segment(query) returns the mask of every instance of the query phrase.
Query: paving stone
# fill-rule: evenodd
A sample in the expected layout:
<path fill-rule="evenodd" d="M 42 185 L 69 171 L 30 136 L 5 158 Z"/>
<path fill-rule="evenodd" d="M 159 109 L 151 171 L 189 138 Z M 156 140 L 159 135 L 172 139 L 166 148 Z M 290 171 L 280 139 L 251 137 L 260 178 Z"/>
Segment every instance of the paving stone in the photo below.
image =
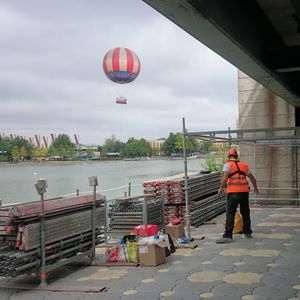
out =
<path fill-rule="evenodd" d="M 14 293 L 9 299 L 10 300 L 38 300 L 42 299 L 41 300 L 46 296 L 50 296 L 54 293 L 49 292 L 35 291 L 23 291 L 25 290 Z M 59 299 L 63 299 L 62 298 L 61 294 L 63 293 L 57 293 L 56 297 L 57 296 L 60 296 L 61 298 Z M 56 298 L 57 300 L 60 298 Z"/>
<path fill-rule="evenodd" d="M 62 300 L 60 299 L 67 300 L 76 300 L 84 297 L 84 293 L 67 293 L 63 292 L 61 293 L 51 292 L 50 294 L 44 295 L 43 300 Z"/>
<path fill-rule="evenodd" d="M 283 289 L 286 287 L 292 287 L 292 286 L 300 283 L 300 281 L 298 277 L 296 276 L 290 277 L 292 276 L 283 276 L 286 274 L 282 274 L 282 276 L 279 275 L 281 274 L 277 274 L 269 275 L 271 274 L 266 274 L 263 278 L 263 284 L 271 288 Z"/>
<path fill-rule="evenodd" d="M 262 266 L 260 265 L 266 266 L 268 266 L 266 265 L 272 263 L 279 257 L 265 257 L 249 256 L 245 256 L 241 258 L 244 260 L 242 261 L 246 263 L 245 264 L 249 265 Z"/>
<path fill-rule="evenodd" d="M 245 262 L 245 264 L 243 265 L 239 265 L 235 266 L 234 271 L 235 272 L 248 272 L 263 273 L 267 271 L 268 269 L 267 265 L 262 264 L 258 265 L 254 265 L 250 263 Z"/>
<path fill-rule="evenodd" d="M 294 289 L 290 287 L 287 287 L 279 289 L 267 286 L 263 286 L 256 288 L 253 292 L 253 294 L 261 297 L 268 298 L 275 300 L 279 300 L 286 299 L 290 297 L 294 297 L 296 293 Z"/>
<path fill-rule="evenodd" d="M 0 299 L 3 300 L 9 300 L 11 295 L 12 295 L 17 292 L 16 290 L 4 289 L 1 288 L 0 291 Z"/>
<path fill-rule="evenodd" d="M 235 284 L 231 284 L 227 283 L 223 282 L 225 283 L 219 283 L 210 291 L 214 294 L 217 295 L 221 295 L 230 296 L 230 295 L 239 296 L 241 299 L 241 296 L 247 294 L 251 294 L 251 291 L 257 286 L 255 285 Z"/>
<path fill-rule="evenodd" d="M 174 291 L 179 292 L 183 292 L 185 291 L 188 295 L 187 291 L 199 292 L 199 294 L 201 293 L 208 292 L 217 284 L 214 282 L 193 282 L 186 280 L 188 281 L 180 281 L 173 289 Z"/>
<path fill-rule="evenodd" d="M 186 279 L 190 272 L 190 270 L 182 270 L 184 271 L 180 271 L 174 272 L 175 271 L 164 273 L 159 273 L 152 277 L 157 281 L 165 280 L 168 281 L 172 281 L 176 282 L 178 280 L 182 280 Z"/>
<path fill-rule="evenodd" d="M 176 280 L 167 280 L 167 279 L 165 280 L 155 281 L 150 283 L 138 285 L 136 289 L 137 290 L 139 294 L 140 293 L 144 291 L 145 292 L 151 293 L 152 292 L 155 294 L 153 295 L 158 297 L 160 292 L 173 289 L 176 285 Z"/>
<path fill-rule="evenodd" d="M 223 295 L 216 295 L 212 298 L 210 298 L 208 299 L 215 300 L 241 300 L 241 297 L 236 295 L 227 296 Z M 202 298 L 198 298 L 196 299 L 200 299 Z"/>

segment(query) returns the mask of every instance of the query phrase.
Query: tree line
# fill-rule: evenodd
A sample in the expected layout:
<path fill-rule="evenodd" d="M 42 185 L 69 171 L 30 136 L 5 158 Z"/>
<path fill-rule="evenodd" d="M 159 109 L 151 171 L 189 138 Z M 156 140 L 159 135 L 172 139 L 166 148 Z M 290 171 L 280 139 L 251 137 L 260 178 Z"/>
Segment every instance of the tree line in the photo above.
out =
<path fill-rule="evenodd" d="M 47 157 L 56 157 L 59 159 L 64 160 L 74 158 L 80 151 L 66 134 L 59 134 L 48 149 L 41 147 L 37 148 L 31 144 L 25 139 L 18 137 L 11 139 L 7 137 L 0 137 L 0 161 L 19 161 L 35 159 L 39 159 Z M 158 149 L 152 149 L 151 144 L 142 138 L 138 139 L 131 137 L 125 143 L 117 139 L 115 135 L 110 136 L 112 137 L 106 139 L 103 145 L 99 145 L 97 149 L 101 154 L 101 156 L 109 156 L 112 154 L 117 154 L 121 157 L 126 157 L 130 158 L 137 157 L 143 157 L 157 155 Z M 183 152 L 183 140 L 182 133 L 170 133 L 161 145 L 160 152 L 167 156 L 181 156 Z M 187 137 L 186 142 L 186 152 L 190 155 L 195 151 L 208 148 L 208 145 L 204 143 L 197 143 L 195 139 L 191 137 Z M 88 154 L 93 154 L 88 149 Z"/>

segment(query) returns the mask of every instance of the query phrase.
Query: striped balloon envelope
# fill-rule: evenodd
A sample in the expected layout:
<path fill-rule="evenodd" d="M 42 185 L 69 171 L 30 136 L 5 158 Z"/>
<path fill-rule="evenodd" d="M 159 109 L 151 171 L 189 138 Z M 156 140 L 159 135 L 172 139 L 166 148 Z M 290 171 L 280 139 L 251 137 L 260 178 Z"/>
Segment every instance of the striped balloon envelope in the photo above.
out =
<path fill-rule="evenodd" d="M 137 55 L 132 51 L 126 48 L 116 48 L 109 50 L 106 54 L 103 59 L 103 69 L 107 77 L 114 82 L 121 84 L 125 84 L 131 82 L 136 79 L 140 71 L 141 66 L 140 61 Z"/>

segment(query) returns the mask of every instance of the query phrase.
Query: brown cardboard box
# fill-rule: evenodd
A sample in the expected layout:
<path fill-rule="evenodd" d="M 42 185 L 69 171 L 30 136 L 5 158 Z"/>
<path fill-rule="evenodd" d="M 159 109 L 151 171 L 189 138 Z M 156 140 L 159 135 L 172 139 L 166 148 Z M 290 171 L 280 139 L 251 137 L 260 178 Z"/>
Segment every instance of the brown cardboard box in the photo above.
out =
<path fill-rule="evenodd" d="M 171 223 L 165 226 L 165 233 L 170 235 L 172 237 L 176 239 L 178 239 L 185 236 L 184 227 L 183 223 L 182 223 L 179 225 L 172 225 Z"/>
<path fill-rule="evenodd" d="M 165 262 L 166 255 L 165 252 L 165 247 L 167 247 L 167 243 L 163 242 L 162 242 L 155 244 L 151 244 L 139 245 L 139 252 L 140 264 L 144 266 L 156 266 Z"/>

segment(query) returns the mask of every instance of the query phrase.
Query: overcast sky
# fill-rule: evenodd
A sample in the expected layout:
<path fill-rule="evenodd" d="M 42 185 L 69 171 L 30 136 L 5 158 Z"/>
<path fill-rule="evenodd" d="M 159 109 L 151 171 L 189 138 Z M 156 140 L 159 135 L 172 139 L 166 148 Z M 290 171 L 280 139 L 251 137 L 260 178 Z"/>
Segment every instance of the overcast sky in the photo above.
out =
<path fill-rule="evenodd" d="M 37 135 L 50 137 L 50 133 L 66 133 L 72 136 L 78 133 L 81 143 L 92 144 L 103 144 L 106 138 L 114 134 L 124 142 L 130 137 L 152 139 L 168 136 L 169 132 L 182 131 L 182 117 L 186 117 L 187 130 L 194 131 L 227 129 L 228 125 L 235 129 L 237 114 L 237 69 L 140 0 L 111 0 L 107 1 L 91 0 L 86 1 L 82 0 L 0 0 L 0 133 L 30 136 Z M 106 52 L 114 47 L 126 47 L 132 50 L 139 56 L 141 63 L 141 71 L 136 81 L 129 85 L 118 85 L 110 82 L 102 70 L 102 59 Z M 119 105 L 114 102 L 119 95 L 127 98 L 127 105 Z"/>

